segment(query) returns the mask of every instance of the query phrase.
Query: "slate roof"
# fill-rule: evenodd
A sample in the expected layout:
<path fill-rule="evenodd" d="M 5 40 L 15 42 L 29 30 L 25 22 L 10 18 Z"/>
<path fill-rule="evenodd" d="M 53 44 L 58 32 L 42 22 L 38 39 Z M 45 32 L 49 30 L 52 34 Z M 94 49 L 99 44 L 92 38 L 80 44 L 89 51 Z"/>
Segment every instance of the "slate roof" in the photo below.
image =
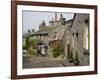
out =
<path fill-rule="evenodd" d="M 40 28 L 37 32 L 29 34 L 29 36 L 42 35 L 49 35 L 49 36 L 53 41 L 54 32 L 57 32 L 56 37 L 57 35 L 57 40 L 61 40 L 68 26 L 69 25 L 58 25 L 60 24 L 57 25 L 47 26 Z M 72 24 L 72 19 L 65 22 L 70 22 L 70 20 Z M 26 37 L 25 35 L 24 37 Z M 71 24 L 70 23 L 70 25 L 71 25 Z"/>

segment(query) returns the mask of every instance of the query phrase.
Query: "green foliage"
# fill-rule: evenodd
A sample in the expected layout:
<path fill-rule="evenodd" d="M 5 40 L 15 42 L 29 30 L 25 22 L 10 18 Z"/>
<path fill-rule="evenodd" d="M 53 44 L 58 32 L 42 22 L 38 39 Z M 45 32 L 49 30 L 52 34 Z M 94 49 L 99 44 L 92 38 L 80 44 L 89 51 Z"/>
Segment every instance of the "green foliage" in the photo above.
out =
<path fill-rule="evenodd" d="M 52 49 L 53 55 L 52 53 L 53 57 L 59 57 L 57 56 L 61 55 L 62 51 L 61 53 L 62 50 L 60 46 Z"/>
<path fill-rule="evenodd" d="M 28 47 L 28 51 L 27 49 L 28 54 L 32 55 L 36 55 L 37 50 L 32 48 L 31 46 L 29 49 Z"/>
<path fill-rule="evenodd" d="M 27 48 L 24 44 L 23 49 L 23 50 L 27 50 Z"/>
<path fill-rule="evenodd" d="M 36 55 L 37 51 L 36 47 L 37 49 L 37 45 L 40 40 L 34 39 L 35 38 L 26 37 L 26 45 L 23 46 L 23 49 L 27 50 L 28 54 L 32 55 Z"/>
<path fill-rule="evenodd" d="M 23 50 L 27 50 L 27 53 L 31 55 L 36 55 L 37 51 L 37 44 L 41 41 L 38 39 L 33 38 L 35 37 L 31 37 L 27 36 L 25 39 L 25 45 L 23 45 Z"/>
<path fill-rule="evenodd" d="M 25 46 L 26 50 L 27 50 L 30 44 L 29 41 L 29 37 L 27 37 L 26 40 L 26 45 Z"/>
<path fill-rule="evenodd" d="M 23 47 L 27 49 L 26 50 L 30 47 L 36 48 L 37 44 L 39 41 L 39 40 L 34 39 L 30 39 L 28 36 L 26 39 L 26 45 Z"/>
<path fill-rule="evenodd" d="M 37 44 L 36 39 L 32 39 L 31 41 L 30 39 L 30 46 L 33 46 L 31 47 L 36 48 Z"/>

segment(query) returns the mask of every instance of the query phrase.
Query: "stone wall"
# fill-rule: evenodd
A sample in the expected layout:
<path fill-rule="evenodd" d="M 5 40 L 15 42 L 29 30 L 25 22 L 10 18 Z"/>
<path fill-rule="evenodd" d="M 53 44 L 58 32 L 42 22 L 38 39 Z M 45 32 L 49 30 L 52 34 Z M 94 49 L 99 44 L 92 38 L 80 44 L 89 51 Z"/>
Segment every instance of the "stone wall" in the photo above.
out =
<path fill-rule="evenodd" d="M 75 60 L 75 56 L 77 52 L 78 54 L 78 58 L 80 62 L 80 64 L 83 60 L 83 45 L 84 43 L 83 42 L 84 38 L 83 40 L 84 37 L 83 36 L 85 24 L 85 20 L 89 19 L 89 15 L 87 14 L 82 14 L 80 13 L 79 15 L 79 13 L 75 15 L 75 20 L 74 18 L 73 24 L 71 30 L 71 40 L 72 38 L 71 43 L 71 49 L 73 52 L 73 57 Z"/>
<path fill-rule="evenodd" d="M 73 22 L 69 24 L 66 24 L 65 28 L 66 27 L 67 27 L 63 36 L 61 43 L 63 47 L 64 50 L 63 50 L 65 54 L 65 57 L 68 58 L 70 57 L 68 56 L 72 54 L 72 57 L 74 61 L 76 58 L 76 52 L 78 55 L 78 59 L 80 62 L 81 64 L 83 60 L 83 50 L 84 52 L 83 45 L 84 43 L 83 42 L 84 38 L 83 40 L 84 36 L 83 37 L 84 32 L 84 28 L 86 27 L 85 22 L 88 18 L 89 21 L 89 15 L 88 14 L 84 14 L 80 13 L 81 14 L 77 13 L 79 14 L 75 14 Z"/>

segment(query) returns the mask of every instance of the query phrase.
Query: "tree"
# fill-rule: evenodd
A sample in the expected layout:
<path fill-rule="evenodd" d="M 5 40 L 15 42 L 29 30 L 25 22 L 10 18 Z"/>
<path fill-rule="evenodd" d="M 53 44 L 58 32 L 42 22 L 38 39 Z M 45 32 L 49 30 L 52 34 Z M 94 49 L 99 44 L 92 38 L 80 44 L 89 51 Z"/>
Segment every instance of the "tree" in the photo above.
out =
<path fill-rule="evenodd" d="M 26 48 L 27 50 L 30 44 L 29 41 L 29 37 L 27 35 L 26 40 Z"/>

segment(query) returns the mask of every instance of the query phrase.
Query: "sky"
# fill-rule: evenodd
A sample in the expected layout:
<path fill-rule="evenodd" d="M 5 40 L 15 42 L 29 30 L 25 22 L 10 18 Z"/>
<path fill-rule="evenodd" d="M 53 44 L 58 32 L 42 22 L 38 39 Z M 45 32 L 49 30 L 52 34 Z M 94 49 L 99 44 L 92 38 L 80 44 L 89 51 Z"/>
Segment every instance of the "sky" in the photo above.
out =
<path fill-rule="evenodd" d="M 22 15 L 22 20 L 23 24 L 22 22 L 23 26 L 23 34 L 27 33 L 28 29 L 29 30 L 35 29 L 33 30 L 38 31 L 39 27 L 39 23 L 40 25 L 44 19 L 46 23 L 46 25 L 49 25 L 49 21 L 51 21 L 53 17 L 54 20 L 55 18 L 55 12 L 46 12 L 40 11 L 42 12 L 38 11 L 23 11 L 22 13 L 23 17 Z M 60 14 L 63 14 L 63 17 L 67 19 L 65 20 L 69 20 L 73 18 L 74 14 L 73 13 L 69 13 L 65 12 L 67 13 L 63 12 L 59 12 L 61 13 L 57 12 L 57 20 L 59 20 L 60 16 Z"/>

